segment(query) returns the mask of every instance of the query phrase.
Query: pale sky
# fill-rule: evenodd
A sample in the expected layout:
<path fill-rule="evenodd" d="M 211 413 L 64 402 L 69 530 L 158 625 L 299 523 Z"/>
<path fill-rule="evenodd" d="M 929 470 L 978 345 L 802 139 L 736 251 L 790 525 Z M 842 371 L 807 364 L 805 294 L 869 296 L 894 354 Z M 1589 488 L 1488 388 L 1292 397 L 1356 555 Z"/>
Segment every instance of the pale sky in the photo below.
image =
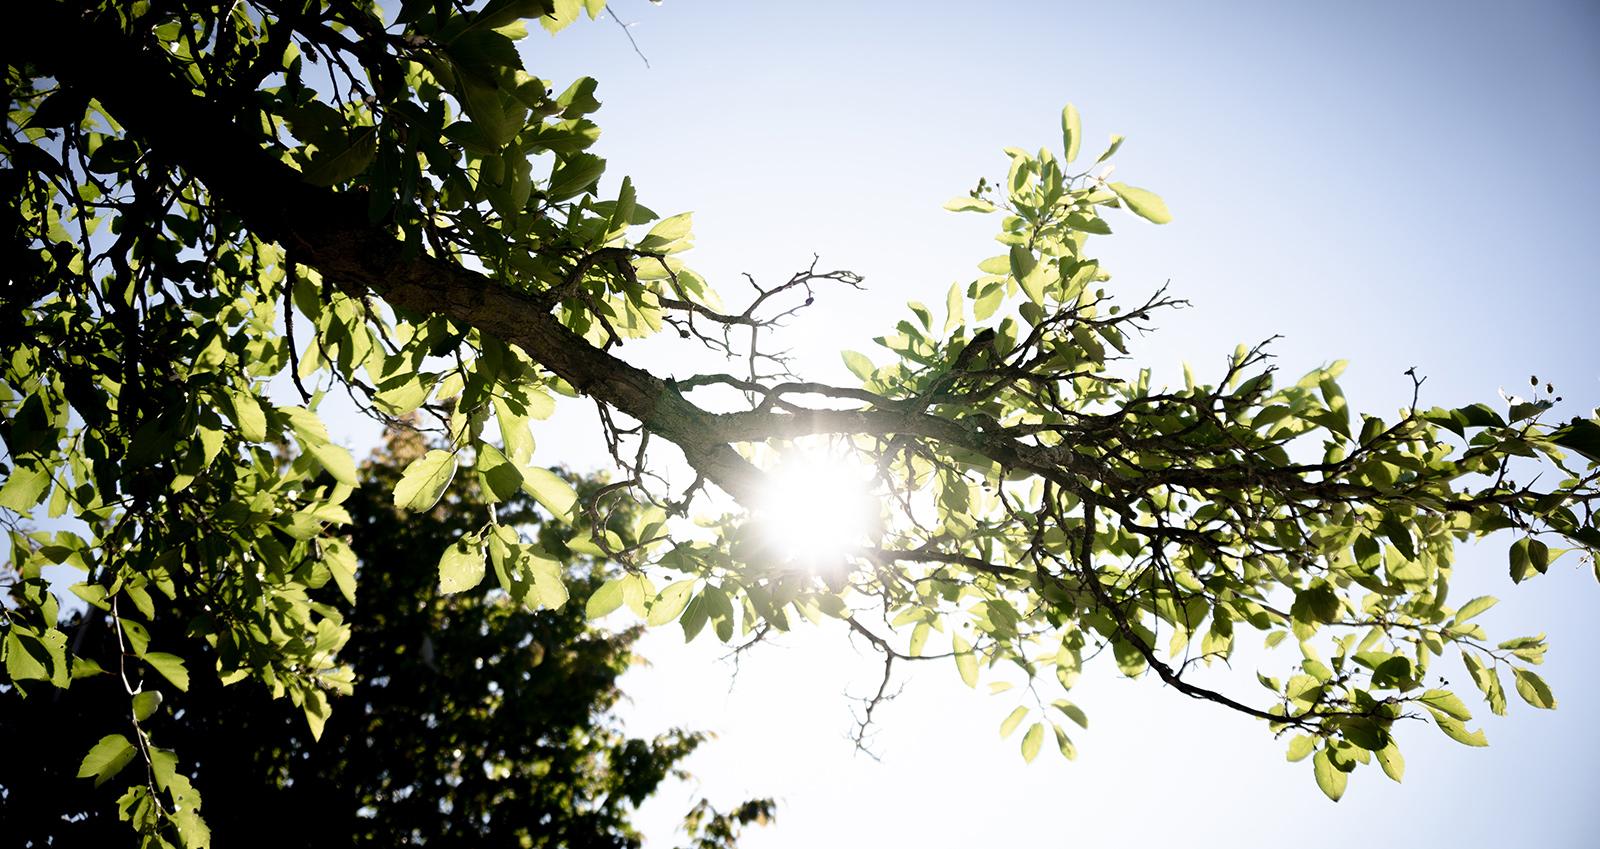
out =
<path fill-rule="evenodd" d="M 1600 167 L 1592 153 L 1600 125 L 1600 11 L 1581 3 L 1241 4 L 707 3 L 616 3 L 651 64 L 646 69 L 613 22 L 582 23 L 552 40 L 536 31 L 525 50 L 530 71 L 562 87 L 579 73 L 599 78 L 607 191 L 631 174 L 642 202 L 663 214 L 694 210 L 698 247 L 685 257 L 729 295 L 745 270 L 770 281 L 821 255 L 823 264 L 865 273 L 870 292 L 828 294 L 788 335 L 811 376 L 846 382 L 839 349 L 869 353 L 913 298 L 935 304 L 994 250 L 991 219 L 943 212 L 940 203 L 1005 170 L 1001 146 L 1060 146 L 1058 112 L 1070 100 L 1081 109 L 1091 158 L 1112 132 L 1130 137 L 1117 157 L 1119 179 L 1162 193 L 1177 219 L 1163 228 L 1120 215 L 1097 251 L 1128 299 L 1166 282 L 1195 308 L 1171 316 L 1134 353 L 1172 381 L 1182 360 L 1214 370 L 1237 342 L 1284 334 L 1275 347 L 1286 375 L 1347 356 L 1346 390 L 1354 408 L 1391 415 L 1408 397 L 1407 366 L 1427 375 L 1423 403 L 1453 405 L 1522 390 L 1530 373 L 1557 383 L 1566 417 L 1600 404 L 1596 335 Z M 1090 716 L 1073 764 L 1048 751 L 1029 766 L 996 730 L 1016 699 L 965 689 L 947 661 L 914 669 L 902 695 L 882 711 L 873 760 L 852 752 L 852 699 L 876 687 L 878 662 L 837 628 L 811 629 L 749 654 L 732 689 L 721 646 L 705 637 L 685 650 L 675 625 L 651 634 L 640 647 L 654 665 L 626 677 L 631 733 L 680 724 L 718 733 L 689 763 L 699 784 L 666 788 L 641 815 L 653 847 L 672 847 L 678 818 L 701 793 L 726 806 L 755 794 L 780 798 L 778 824 L 749 834 L 748 848 L 836 846 L 1220 846 L 1340 846 L 1355 840 L 1417 845 L 1584 847 L 1600 832 L 1600 725 L 1599 586 L 1572 555 L 1524 587 L 1510 585 L 1503 540 L 1462 554 L 1452 595 L 1498 594 L 1503 603 L 1479 621 L 1501 638 L 1547 630 L 1552 646 L 1543 672 L 1561 709 L 1539 713 L 1514 699 L 1510 718 L 1492 717 L 1454 663 L 1438 668 L 1460 684 L 1492 747 L 1465 749 L 1422 722 L 1399 732 L 1408 767 L 1403 786 L 1363 768 L 1335 806 L 1259 723 L 1100 667 L 1071 694 Z M 594 469 L 604 461 L 590 410 L 577 403 L 538 433 L 541 459 Z M 681 375 L 696 367 L 668 346 L 634 348 L 635 359 Z M 1233 680 L 1252 687 L 1252 668 L 1240 663 Z"/>

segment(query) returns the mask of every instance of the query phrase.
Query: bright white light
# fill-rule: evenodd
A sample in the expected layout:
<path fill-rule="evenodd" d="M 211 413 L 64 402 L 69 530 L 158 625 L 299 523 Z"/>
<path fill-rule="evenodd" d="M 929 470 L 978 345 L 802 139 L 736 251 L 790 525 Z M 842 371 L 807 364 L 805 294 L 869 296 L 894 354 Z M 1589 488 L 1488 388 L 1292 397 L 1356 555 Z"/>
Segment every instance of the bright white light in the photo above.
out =
<path fill-rule="evenodd" d="M 843 563 L 848 553 L 868 543 L 879 519 L 878 501 L 870 495 L 874 469 L 840 454 L 820 449 L 798 449 L 784 456 L 770 474 L 771 488 L 763 497 L 754 516 L 763 543 L 779 560 L 816 572 L 833 572 Z"/>

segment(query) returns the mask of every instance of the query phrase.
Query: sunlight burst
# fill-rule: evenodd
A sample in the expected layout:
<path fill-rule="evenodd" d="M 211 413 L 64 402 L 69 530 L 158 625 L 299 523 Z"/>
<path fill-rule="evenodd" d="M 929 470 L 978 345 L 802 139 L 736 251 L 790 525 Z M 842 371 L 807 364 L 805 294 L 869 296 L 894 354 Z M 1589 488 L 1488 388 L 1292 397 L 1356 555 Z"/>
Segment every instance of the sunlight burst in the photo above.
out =
<path fill-rule="evenodd" d="M 871 493 L 874 470 L 851 457 L 821 448 L 806 448 L 787 454 L 771 472 L 770 487 L 753 515 L 763 541 L 782 560 L 816 572 L 833 572 L 853 551 L 869 543 L 879 523 L 879 505 Z"/>

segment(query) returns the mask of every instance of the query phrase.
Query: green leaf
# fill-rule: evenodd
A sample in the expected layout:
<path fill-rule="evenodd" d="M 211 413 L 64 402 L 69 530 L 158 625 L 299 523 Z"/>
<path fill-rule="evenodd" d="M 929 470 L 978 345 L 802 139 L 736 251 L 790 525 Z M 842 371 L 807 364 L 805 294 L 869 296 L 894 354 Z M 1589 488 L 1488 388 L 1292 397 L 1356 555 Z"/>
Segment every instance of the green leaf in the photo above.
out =
<path fill-rule="evenodd" d="M 227 393 L 227 411 L 245 440 L 251 442 L 260 442 L 265 440 L 267 435 L 265 415 L 258 401 L 252 393 L 229 389 Z"/>
<path fill-rule="evenodd" d="M 1413 561 L 1417 559 L 1417 554 L 1414 540 L 1408 527 L 1395 517 L 1391 515 L 1386 517 L 1379 523 L 1379 530 L 1385 534 L 1407 561 Z"/>
<path fill-rule="evenodd" d="M 603 583 L 590 597 L 586 606 L 586 618 L 595 619 L 608 615 L 623 605 L 624 597 L 623 578 L 614 578 Z"/>
<path fill-rule="evenodd" d="M 147 720 L 159 707 L 162 702 L 162 693 L 158 690 L 149 690 L 135 695 L 132 699 L 132 712 L 135 719 L 140 722 Z"/>
<path fill-rule="evenodd" d="M 908 645 L 907 654 L 912 657 L 920 657 L 931 632 L 931 628 L 925 620 L 917 623 L 913 628 Z"/>
<path fill-rule="evenodd" d="M 1172 217 L 1163 200 L 1157 195 L 1149 191 L 1118 182 L 1107 185 L 1117 195 L 1128 208 L 1136 214 L 1156 224 L 1164 224 L 1171 221 Z"/>
<path fill-rule="evenodd" d="M 665 624 L 676 619 L 686 606 L 692 594 L 696 582 L 691 579 L 677 581 L 667 586 L 657 594 L 649 608 L 647 624 L 653 627 Z"/>
<path fill-rule="evenodd" d="M 1010 272 L 1021 286 L 1033 304 L 1042 306 L 1044 299 L 1045 274 L 1041 272 L 1045 266 L 1039 262 L 1032 252 L 1021 246 L 1014 246 L 1010 249 L 1009 258 Z"/>
<path fill-rule="evenodd" d="M 1309 735 L 1297 735 L 1291 741 L 1288 747 L 1286 755 L 1287 760 L 1291 762 L 1297 762 L 1312 754 L 1316 747 L 1316 738 Z"/>
<path fill-rule="evenodd" d="M 187 691 L 189 683 L 189 674 L 182 659 L 174 654 L 160 652 L 148 652 L 143 655 L 144 660 L 174 686 L 181 691 Z"/>
<path fill-rule="evenodd" d="M 1551 441 L 1560 446 L 1574 450 L 1594 463 L 1600 463 L 1600 423 L 1584 419 L 1575 419 L 1568 424 L 1554 430 L 1550 434 Z"/>
<path fill-rule="evenodd" d="M 303 450 L 338 482 L 353 487 L 359 484 L 353 459 L 349 451 L 341 446 L 334 445 L 329 438 L 324 424 L 315 414 L 301 407 L 281 406 L 277 410 L 287 418 Z"/>
<path fill-rule="evenodd" d="M 460 592 L 475 588 L 484 578 L 486 567 L 482 540 L 470 534 L 462 537 L 446 549 L 439 561 L 439 590 L 446 594 Z"/>
<path fill-rule="evenodd" d="M 1100 156 L 1097 160 L 1097 163 L 1106 161 L 1115 154 L 1125 140 L 1124 136 L 1112 134 L 1108 147 Z"/>
<path fill-rule="evenodd" d="M 1080 118 L 1078 111 L 1075 106 L 1069 103 L 1064 108 L 1061 119 L 1064 145 L 1065 159 L 1069 163 L 1075 160 L 1078 154 L 1082 137 Z"/>
<path fill-rule="evenodd" d="M 1454 740 L 1468 746 L 1481 747 L 1489 745 L 1483 730 L 1469 731 L 1463 723 L 1442 711 L 1435 710 L 1430 707 L 1430 712 L 1441 731 Z"/>
<path fill-rule="evenodd" d="M 1021 743 L 1021 752 L 1025 762 L 1031 763 L 1036 757 L 1040 749 L 1043 738 L 1044 730 L 1044 724 L 1036 721 L 1027 731 Z"/>
<path fill-rule="evenodd" d="M 72 657 L 70 677 L 75 680 L 109 673 L 93 659 L 80 657 Z"/>
<path fill-rule="evenodd" d="M 1498 602 L 1497 598 L 1490 596 L 1481 596 L 1468 601 L 1457 610 L 1454 620 L 1457 624 L 1463 623 L 1489 610 Z"/>
<path fill-rule="evenodd" d="M 545 554 L 541 548 L 523 546 L 523 558 L 526 562 L 526 567 L 533 580 L 535 594 L 541 607 L 552 610 L 557 610 L 563 607 L 570 597 L 564 578 L 561 562 Z"/>
<path fill-rule="evenodd" d="M 508 500 L 518 493 L 524 482 L 523 473 L 499 449 L 492 445 L 485 443 L 479 446 L 476 468 L 485 492 L 485 500 L 494 503 Z"/>
<path fill-rule="evenodd" d="M 618 199 L 615 203 L 608 218 L 606 233 L 607 239 L 617 237 L 624 233 L 632 220 L 636 206 L 636 191 L 629 176 L 624 176 L 619 192 Z"/>
<path fill-rule="evenodd" d="M 575 509 L 578 499 L 577 493 L 569 483 L 549 470 L 535 467 L 522 470 L 523 477 L 522 488 L 552 515 L 558 521 L 569 523 L 576 519 Z"/>
<path fill-rule="evenodd" d="M 525 417 L 512 410 L 509 404 L 501 398 L 495 397 L 492 403 L 500 429 L 505 448 L 505 455 L 514 462 L 523 466 L 528 464 L 535 450 L 535 444 Z"/>
<path fill-rule="evenodd" d="M 460 83 L 461 103 L 472 124 L 480 130 L 487 141 L 493 148 L 498 149 L 509 143 L 521 128 L 508 114 L 498 86 L 492 81 L 472 72 L 464 70 L 456 75 Z"/>
<path fill-rule="evenodd" d="M 1077 753 L 1075 746 L 1062 728 L 1056 724 L 1052 726 L 1058 745 L 1058 749 L 1067 760 L 1071 761 L 1076 759 Z"/>
<path fill-rule="evenodd" d="M 560 162 L 552 173 L 547 190 L 550 199 L 558 201 L 573 197 L 587 190 L 597 182 L 605 168 L 605 161 L 599 157 L 589 153 L 577 153 Z"/>
<path fill-rule="evenodd" d="M 1051 704 L 1058 709 L 1080 727 L 1084 729 L 1088 729 L 1088 720 L 1086 714 L 1082 709 L 1068 701 L 1062 699 L 1058 699 Z"/>
<path fill-rule="evenodd" d="M 689 237 L 692 230 L 692 220 L 691 213 L 685 212 L 663 219 L 657 223 L 637 245 L 640 251 L 662 251 Z"/>
<path fill-rule="evenodd" d="M 964 294 L 959 284 L 952 284 L 947 294 L 947 320 L 943 330 L 945 336 L 964 324 Z"/>
<path fill-rule="evenodd" d="M 1557 707 L 1557 702 L 1547 684 L 1536 674 L 1529 670 L 1513 667 L 1516 692 L 1531 706 L 1542 709 L 1553 709 Z"/>
<path fill-rule="evenodd" d="M 19 466 L 13 467 L 3 486 L 0 486 L 0 507 L 5 507 L 20 513 L 26 514 L 38 503 L 51 480 L 49 468 L 42 465 L 25 467 Z"/>
<path fill-rule="evenodd" d="M 1529 539 L 1527 548 L 1529 563 L 1538 573 L 1543 574 L 1547 572 L 1550 560 L 1548 546 L 1543 542 L 1537 539 Z"/>
<path fill-rule="evenodd" d="M 1442 712 L 1456 719 L 1464 721 L 1472 719 L 1472 715 L 1460 698 L 1447 690 L 1433 689 L 1425 692 L 1419 699 L 1423 704 L 1431 709 Z"/>
<path fill-rule="evenodd" d="M 584 76 L 575 80 L 555 100 L 556 104 L 562 107 L 562 117 L 571 119 L 595 112 L 600 108 L 601 104 L 594 96 L 598 84 L 596 80 L 590 77 Z"/>
<path fill-rule="evenodd" d="M 621 577 L 621 584 L 623 601 L 633 613 L 642 619 L 648 616 L 646 602 L 655 598 L 655 591 L 652 583 L 643 573 L 631 573 Z"/>
<path fill-rule="evenodd" d="M 65 658 L 66 638 L 62 632 L 54 628 L 48 629 L 41 635 L 24 626 L 13 624 L 6 635 L 4 647 L 6 673 L 13 680 L 39 680 L 50 681 L 59 687 L 68 686 L 70 670 Z"/>
<path fill-rule="evenodd" d="M 407 466 L 394 490 L 394 502 L 396 506 L 416 512 L 430 509 L 439 501 L 456 471 L 456 459 L 453 453 L 437 449 L 430 451 Z"/>
<path fill-rule="evenodd" d="M 302 706 L 302 711 L 314 741 L 319 740 L 327 720 L 331 714 L 331 708 L 322 692 L 316 690 L 312 690 L 307 693 Z"/>
<path fill-rule="evenodd" d="M 359 485 L 354 461 L 349 451 L 344 447 L 330 443 L 305 445 L 307 451 L 325 471 L 339 483 L 354 487 Z"/>
<path fill-rule="evenodd" d="M 324 563 L 347 602 L 355 604 L 357 586 L 355 574 L 357 566 L 357 559 L 352 549 L 340 539 L 324 539 L 321 543 Z"/>
<path fill-rule="evenodd" d="M 1330 757 L 1327 748 L 1317 751 L 1313 761 L 1315 778 L 1319 787 L 1331 800 L 1338 802 L 1343 796 L 1347 786 L 1348 774 L 1336 766 Z"/>
<path fill-rule="evenodd" d="M 357 176 L 367 169 L 375 157 L 378 149 L 378 128 L 374 126 L 356 128 L 348 137 L 342 134 L 320 141 L 311 155 L 303 174 L 306 181 L 319 186 L 331 186 L 345 182 Z"/>
<path fill-rule="evenodd" d="M 876 369 L 870 360 L 864 355 L 854 351 L 846 350 L 841 352 L 841 356 L 846 367 L 859 379 L 864 381 L 870 378 Z"/>
<path fill-rule="evenodd" d="M 692 641 L 704 627 L 709 619 L 709 607 L 704 593 L 696 596 L 687 603 L 679 621 L 684 634 L 685 643 Z"/>
<path fill-rule="evenodd" d="M 121 734 L 106 735 L 89 751 L 81 762 L 77 777 L 82 778 L 94 778 L 94 787 L 99 787 L 120 772 L 136 756 L 136 748 Z"/>
<path fill-rule="evenodd" d="M 387 414 L 393 416 L 403 416 L 420 408 L 425 401 L 432 387 L 432 382 L 424 379 L 419 372 L 401 370 L 386 378 L 376 386 L 377 391 L 372 397 L 374 404 Z"/>
<path fill-rule="evenodd" d="M 1010 713 L 1000 726 L 999 733 L 1002 738 L 1009 737 L 1026 717 L 1029 711 L 1025 706 L 1018 706 Z"/>
<path fill-rule="evenodd" d="M 1385 747 L 1377 751 L 1375 755 L 1382 769 L 1387 776 L 1397 783 L 1402 782 L 1405 766 L 1404 760 L 1396 744 L 1391 740 Z"/>
<path fill-rule="evenodd" d="M 955 662 L 962 680 L 967 686 L 975 688 L 978 678 L 978 661 L 969 642 L 957 633 L 952 639 Z"/>
<path fill-rule="evenodd" d="M 1510 568 L 1510 576 L 1514 583 L 1519 583 L 1533 573 L 1533 567 L 1529 552 L 1530 538 L 1523 538 L 1515 541 L 1512 545 L 1509 552 Z"/>
<path fill-rule="evenodd" d="M 995 211 L 995 206 L 990 202 L 981 198 L 965 197 L 958 197 L 944 203 L 943 209 L 955 212 L 965 212 L 969 211 L 983 213 L 989 213 Z"/>

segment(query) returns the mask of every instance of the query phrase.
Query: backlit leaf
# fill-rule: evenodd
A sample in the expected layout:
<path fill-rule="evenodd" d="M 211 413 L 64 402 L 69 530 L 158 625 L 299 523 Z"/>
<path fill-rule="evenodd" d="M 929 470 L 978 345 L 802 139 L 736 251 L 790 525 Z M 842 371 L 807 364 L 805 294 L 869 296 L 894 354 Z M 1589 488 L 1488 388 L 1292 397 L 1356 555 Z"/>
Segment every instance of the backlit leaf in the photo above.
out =
<path fill-rule="evenodd" d="M 1152 192 L 1122 183 L 1114 182 L 1107 185 L 1122 201 L 1130 211 L 1156 224 L 1163 224 L 1171 221 L 1172 217 L 1163 200 Z"/>
<path fill-rule="evenodd" d="M 1347 773 L 1341 770 L 1332 762 L 1327 749 L 1317 751 L 1313 759 L 1314 773 L 1318 787 L 1332 800 L 1336 802 L 1340 800 L 1344 794 L 1347 786 L 1348 778 Z"/>
<path fill-rule="evenodd" d="M 136 749 L 125 737 L 119 734 L 104 736 L 86 755 L 81 762 L 77 774 L 78 778 L 94 778 L 94 786 L 98 787 L 119 773 L 136 756 Z"/>
<path fill-rule="evenodd" d="M 453 453 L 436 449 L 428 451 L 425 455 L 408 465 L 394 491 L 394 503 L 399 507 L 416 512 L 429 510 L 438 502 L 454 475 L 457 461 Z"/>
<path fill-rule="evenodd" d="M 439 562 L 439 590 L 444 593 L 455 593 L 475 588 L 482 580 L 486 571 L 485 555 L 481 539 L 467 534 L 446 549 Z"/>

